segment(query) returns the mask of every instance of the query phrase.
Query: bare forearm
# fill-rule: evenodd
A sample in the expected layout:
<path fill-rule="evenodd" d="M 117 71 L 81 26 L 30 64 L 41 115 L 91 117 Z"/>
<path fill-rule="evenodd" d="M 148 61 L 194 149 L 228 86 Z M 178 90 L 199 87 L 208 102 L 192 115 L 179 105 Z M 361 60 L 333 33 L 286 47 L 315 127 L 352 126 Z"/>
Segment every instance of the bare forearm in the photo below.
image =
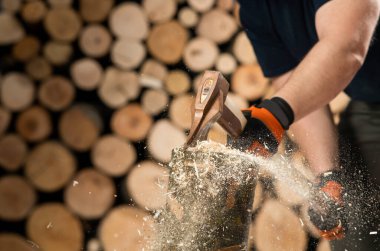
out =
<path fill-rule="evenodd" d="M 329 41 L 322 41 L 317 43 L 295 70 L 287 82 L 275 95 L 283 98 L 289 103 L 293 110 L 295 115 L 295 120 L 299 120 L 306 115 L 324 106 L 336 96 L 341 91 L 347 86 L 359 69 L 362 62 L 362 58 L 346 47 L 337 45 Z"/>

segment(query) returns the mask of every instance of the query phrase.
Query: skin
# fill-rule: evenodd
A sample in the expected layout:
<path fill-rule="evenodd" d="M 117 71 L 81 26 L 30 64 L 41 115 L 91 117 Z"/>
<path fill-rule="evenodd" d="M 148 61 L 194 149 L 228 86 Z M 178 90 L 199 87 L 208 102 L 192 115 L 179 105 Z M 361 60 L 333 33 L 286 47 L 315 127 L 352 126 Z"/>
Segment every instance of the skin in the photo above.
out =
<path fill-rule="evenodd" d="M 306 156 L 315 175 L 325 172 L 337 167 L 338 163 L 335 158 L 337 151 L 337 139 L 328 103 L 348 85 L 363 64 L 370 45 L 371 39 L 379 17 L 380 7 L 380 0 L 331 0 L 320 8 L 316 15 L 316 28 L 319 40 L 309 52 L 303 60 L 294 70 L 273 79 L 273 83 L 277 91 L 274 96 L 282 97 L 289 103 L 295 113 L 295 123 L 290 127 L 290 132 Z"/>

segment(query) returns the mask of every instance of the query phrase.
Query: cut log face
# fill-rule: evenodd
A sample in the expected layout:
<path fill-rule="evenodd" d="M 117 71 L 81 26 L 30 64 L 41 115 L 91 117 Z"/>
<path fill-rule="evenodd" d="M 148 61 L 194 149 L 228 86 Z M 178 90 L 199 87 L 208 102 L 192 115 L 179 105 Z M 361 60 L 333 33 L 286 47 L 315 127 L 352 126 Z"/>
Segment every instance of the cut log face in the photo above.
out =
<path fill-rule="evenodd" d="M 218 124 L 214 124 L 211 128 L 207 136 L 207 139 L 211 141 L 218 142 L 218 143 L 226 145 L 227 143 L 227 132 Z"/>
<path fill-rule="evenodd" d="M 242 97 L 248 100 L 255 100 L 261 98 L 265 93 L 268 86 L 268 80 L 265 78 L 259 65 L 255 64 L 256 65 L 241 65 L 234 73 L 232 77 L 232 90 Z"/>
<path fill-rule="evenodd" d="M 175 70 L 170 72 L 167 76 L 165 80 L 165 88 L 169 94 L 173 95 L 177 95 L 185 93 L 190 89 L 191 85 L 190 80 L 191 82 L 190 78 L 186 72 L 181 70 Z"/>
<path fill-rule="evenodd" d="M 67 79 L 63 77 L 59 76 L 55 76 L 48 79 L 42 83 L 38 92 L 38 96 L 39 100 L 44 106 L 53 111 L 60 111 L 64 109 L 69 106 L 72 102 L 74 98 L 75 94 L 75 90 L 71 82 Z"/>
<path fill-rule="evenodd" d="M 82 250 L 84 237 L 83 234 L 83 229 L 81 223 L 78 218 L 77 218 L 62 205 L 58 203 L 48 203 L 42 205 L 35 209 L 28 219 L 26 227 L 28 237 L 34 242 L 38 244 L 40 248 L 44 250 L 65 251 L 78 251 Z"/>
<path fill-rule="evenodd" d="M 105 251 L 122 250 L 127 250 L 134 251 L 147 249 L 149 242 L 154 238 L 153 221 L 152 217 L 147 213 L 139 209 L 128 206 L 120 206 L 113 209 L 102 221 L 100 225 L 99 232 L 101 242 Z"/>
<path fill-rule="evenodd" d="M 187 3 L 195 10 L 199 12 L 205 12 L 211 9 L 211 7 L 215 4 L 215 0 L 187 0 Z"/>
<path fill-rule="evenodd" d="M 108 209 L 112 206 L 116 189 L 112 180 L 103 174 L 93 169 L 84 169 L 75 176 L 72 184 L 68 184 L 65 190 L 65 196 L 64 194 L 65 203 L 72 211 L 84 219 L 97 219 L 104 215 Z"/>
<path fill-rule="evenodd" d="M 38 142 L 47 138 L 51 134 L 52 130 L 52 122 L 49 114 L 46 110 L 39 106 L 32 106 L 26 110 L 21 113 L 18 117 L 16 123 L 16 127 L 17 131 L 22 137 L 28 141 L 33 142 Z"/>
<path fill-rule="evenodd" d="M 125 174 L 135 162 L 137 158 L 137 154 L 135 149 L 133 145 L 128 141 L 117 136 L 111 135 L 106 135 L 99 139 L 94 146 L 91 153 L 92 162 L 98 169 L 111 176 L 120 176 Z"/>
<path fill-rule="evenodd" d="M 135 166 L 130 173 L 125 181 L 126 190 L 133 200 L 135 202 L 142 208 L 150 210 L 155 210 L 164 208 L 166 201 L 167 195 L 166 197 L 168 182 L 168 170 L 154 162 L 150 161 L 144 161 Z"/>
<path fill-rule="evenodd" d="M 158 89 L 152 89 L 144 92 L 141 102 L 143 110 L 149 114 L 154 116 L 157 115 L 163 111 L 168 107 L 169 102 L 169 98 L 166 92 L 162 90 Z"/>
<path fill-rule="evenodd" d="M 102 130 L 103 126 L 101 118 L 97 111 L 91 106 L 82 104 L 84 105 L 76 105 L 72 107 L 68 110 L 63 113 L 59 121 L 59 133 L 63 141 L 71 148 L 77 151 L 83 152 L 89 150 L 95 142 L 99 135 Z"/>
<path fill-rule="evenodd" d="M 191 95 L 187 94 L 176 97 L 173 101 L 172 100 L 169 111 L 169 116 L 170 118 L 174 123 L 176 125 L 183 129 L 188 130 L 190 129 L 192 120 L 191 115 L 191 109 L 192 105 L 194 102 L 194 97 Z"/>
<path fill-rule="evenodd" d="M 217 0 L 217 7 L 220 9 L 227 11 L 232 11 L 234 7 L 234 2 L 236 1 L 232 0 Z"/>
<path fill-rule="evenodd" d="M 45 16 L 47 12 L 47 8 L 44 2 L 39 0 L 35 0 L 28 2 L 22 6 L 21 15 L 24 20 L 29 23 L 36 23 L 42 21 Z"/>
<path fill-rule="evenodd" d="M 0 106 L 0 136 L 4 134 L 8 128 L 9 125 L 11 120 L 12 115 L 11 114 L 8 110 L 3 107 Z"/>
<path fill-rule="evenodd" d="M 27 146 L 25 142 L 17 135 L 13 134 L 9 134 L 0 138 L 0 166 L 9 171 L 14 171 L 18 170 L 20 166 L 24 163 L 27 153 Z"/>
<path fill-rule="evenodd" d="M 245 32 L 240 32 L 237 36 L 234 42 L 233 47 L 233 53 L 240 63 L 245 64 L 250 64 L 258 62 L 254 53 L 253 48 Z"/>
<path fill-rule="evenodd" d="M 147 59 L 143 64 L 141 68 L 139 79 L 140 84 L 142 87 L 155 88 L 162 88 L 164 79 L 165 79 L 168 73 L 167 67 L 163 64 L 157 61 L 152 59 Z"/>
<path fill-rule="evenodd" d="M 20 40 L 25 36 L 25 32 L 23 28 L 17 19 L 11 14 L 6 12 L 2 12 L 1 14 L 0 12 L 0 45 L 6 45 L 11 44 Z"/>
<path fill-rule="evenodd" d="M 79 45 L 82 51 L 88 56 L 97 58 L 104 56 L 109 52 L 112 40 L 112 38 L 109 32 L 104 26 L 95 24 L 97 25 L 90 25 L 84 28 L 81 33 L 79 40 Z"/>
<path fill-rule="evenodd" d="M 149 51 L 155 58 L 164 63 L 169 64 L 174 64 L 179 62 L 188 39 L 188 33 L 186 29 L 181 26 L 178 22 L 174 21 L 170 21 L 165 23 L 154 26 L 152 30 L 149 34 L 147 44 Z"/>
<path fill-rule="evenodd" d="M 61 42 L 54 41 L 50 41 L 45 44 L 45 45 L 43 49 L 43 53 L 45 58 L 52 64 L 56 65 L 60 65 L 64 64 L 68 62 L 73 52 L 73 50 L 70 44 Z"/>
<path fill-rule="evenodd" d="M 184 61 L 187 67 L 193 71 L 198 72 L 209 69 L 213 67 L 216 61 L 217 57 L 219 53 L 219 49 L 215 43 L 208 39 L 199 37 L 190 41 L 186 46 L 184 53 Z"/>
<path fill-rule="evenodd" d="M 307 242 L 306 235 L 302 228 L 299 218 L 288 208 L 273 200 L 268 200 L 264 205 L 257 217 L 256 217 L 252 231 L 254 243 L 258 251 L 286 251 L 290 250 L 299 251 L 305 250 Z"/>
<path fill-rule="evenodd" d="M 178 17 L 179 21 L 184 27 L 189 28 L 195 27 L 198 24 L 199 18 L 198 14 L 192 9 L 188 7 L 183 7 L 179 12 Z"/>
<path fill-rule="evenodd" d="M 33 188 L 24 178 L 17 176 L 3 176 L 0 180 L 0 218 L 4 220 L 13 221 L 18 221 L 23 219 L 27 216 L 34 205 L 36 201 L 36 194 Z"/>
<path fill-rule="evenodd" d="M 229 91 L 228 96 L 232 101 L 232 102 L 236 107 L 240 109 L 240 110 L 245 109 L 249 107 L 249 104 L 247 100 L 240 96 L 234 93 L 230 92 Z"/>
<path fill-rule="evenodd" d="M 25 174 L 32 184 L 40 190 L 46 192 L 53 192 L 58 190 L 65 186 L 71 179 L 76 169 L 76 163 L 72 154 L 63 146 L 57 142 L 49 141 L 36 146 L 30 153 L 27 158 L 25 169 Z"/>
<path fill-rule="evenodd" d="M 81 16 L 85 21 L 90 22 L 101 22 L 105 20 L 109 14 L 114 3 L 114 0 L 80 0 L 79 3 L 80 12 Z"/>
<path fill-rule="evenodd" d="M 45 79 L 51 75 L 52 73 L 52 68 L 49 62 L 43 57 L 35 57 L 26 64 L 25 69 L 29 76 L 36 80 L 41 80 Z"/>
<path fill-rule="evenodd" d="M 116 6 L 112 11 L 109 18 L 109 25 L 113 33 L 118 37 L 123 38 L 127 38 L 135 40 L 140 40 L 145 39 L 148 35 L 148 21 L 146 16 L 139 4 L 133 3 L 124 3 Z"/>
<path fill-rule="evenodd" d="M 82 24 L 81 20 L 78 15 L 73 9 L 67 8 L 51 8 L 48 12 L 44 20 L 44 25 L 46 30 L 51 37 L 55 39 L 60 41 L 71 42 L 75 40 L 78 36 L 81 29 Z"/>
<path fill-rule="evenodd" d="M 148 17 L 151 22 L 156 23 L 161 23 L 169 20 L 172 19 L 176 12 L 177 8 L 177 4 L 175 0 L 144 0 L 143 2 L 143 6 Z"/>
<path fill-rule="evenodd" d="M 219 44 L 225 43 L 230 40 L 232 36 L 236 33 L 238 27 L 236 22 L 233 17 L 226 12 L 220 9 L 214 9 L 204 14 L 200 20 L 199 24 L 196 31 L 199 36 L 207 38 Z"/>
<path fill-rule="evenodd" d="M 12 72 L 5 75 L 0 83 L 1 85 L 1 89 L 0 93 L 2 102 L 3 105 L 12 111 L 21 111 L 27 107 L 33 102 L 34 98 L 34 86 L 32 82 L 28 77 L 21 73 Z"/>
<path fill-rule="evenodd" d="M 136 41 L 123 39 L 118 39 L 114 44 L 111 51 L 111 59 L 114 64 L 121 68 L 125 70 L 129 70 L 137 68 L 141 64 L 144 59 L 146 55 L 146 50 L 144 46 L 140 42 Z"/>
<path fill-rule="evenodd" d="M 72 79 L 78 88 L 87 91 L 95 89 L 98 87 L 103 77 L 103 71 L 102 67 L 96 60 L 89 58 L 85 58 L 78 60 L 72 64 L 70 70 Z"/>
<path fill-rule="evenodd" d="M 51 7 L 56 8 L 63 8 L 70 7 L 72 4 L 73 0 L 48 0 L 49 3 Z"/>
<path fill-rule="evenodd" d="M 22 62 L 26 62 L 37 56 L 38 53 L 40 49 L 40 42 L 36 37 L 32 36 L 26 36 L 12 47 L 12 54 L 14 58 Z"/>
<path fill-rule="evenodd" d="M 139 96 L 140 92 L 140 87 L 138 77 L 135 72 L 123 71 L 113 67 L 109 67 L 106 71 L 102 82 L 98 90 L 98 94 L 101 99 L 105 104 L 111 108 L 118 108 L 128 103 L 128 101 L 135 99 Z"/>
<path fill-rule="evenodd" d="M 169 162 L 171 158 L 171 153 L 173 148 L 183 145 L 186 141 L 186 136 L 184 132 L 172 124 L 172 123 L 165 119 L 157 121 L 151 130 L 148 139 L 148 149 L 152 156 L 158 160 L 164 162 Z"/>
<path fill-rule="evenodd" d="M 10 233 L 1 233 L 0 236 L 0 251 L 7 251 L 11 250 L 18 251 L 37 251 L 40 249 L 30 243 L 25 239 L 23 237 L 16 234 Z"/>
<path fill-rule="evenodd" d="M 111 128 L 115 133 L 132 141 L 139 141 L 144 140 L 152 125 L 152 118 L 144 112 L 140 105 L 136 104 L 129 104 L 129 105 L 118 110 L 113 114 L 111 121 Z"/>
<path fill-rule="evenodd" d="M 237 64 L 236 60 L 231 54 L 227 53 L 223 53 L 219 55 L 216 64 L 216 69 L 225 75 L 228 75 L 234 72 L 237 66 Z"/>

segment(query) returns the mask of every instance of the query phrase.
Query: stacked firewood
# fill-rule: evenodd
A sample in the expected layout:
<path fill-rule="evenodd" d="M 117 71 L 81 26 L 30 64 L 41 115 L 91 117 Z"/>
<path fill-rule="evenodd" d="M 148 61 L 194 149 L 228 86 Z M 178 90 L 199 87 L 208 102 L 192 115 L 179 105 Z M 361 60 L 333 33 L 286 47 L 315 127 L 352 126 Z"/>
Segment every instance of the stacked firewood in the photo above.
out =
<path fill-rule="evenodd" d="M 222 72 L 231 82 L 231 97 L 240 108 L 244 108 L 272 92 L 269 82 L 262 74 L 249 42 L 238 21 L 238 9 L 233 0 L 160 0 L 125 1 L 116 0 L 0 0 L 0 228 L 0 250 L 28 251 L 33 250 L 59 251 L 142 250 L 147 237 L 153 238 L 154 212 L 165 205 L 164 191 L 168 181 L 166 164 L 170 161 L 172 148 L 183 145 L 191 122 L 190 108 L 200 75 L 204 70 L 213 69 Z M 307 229 L 292 210 L 302 202 L 291 195 L 285 184 L 277 184 L 278 196 L 265 196 L 267 186 L 258 185 L 254 207 L 257 217 L 253 224 L 252 236 L 253 248 L 260 250 L 305 250 L 307 245 Z M 221 141 L 222 128 L 215 126 L 210 134 L 212 140 Z M 335 102 L 334 111 L 338 115 L 346 101 L 344 97 Z M 323 243 L 319 250 L 328 250 L 327 244 Z"/>

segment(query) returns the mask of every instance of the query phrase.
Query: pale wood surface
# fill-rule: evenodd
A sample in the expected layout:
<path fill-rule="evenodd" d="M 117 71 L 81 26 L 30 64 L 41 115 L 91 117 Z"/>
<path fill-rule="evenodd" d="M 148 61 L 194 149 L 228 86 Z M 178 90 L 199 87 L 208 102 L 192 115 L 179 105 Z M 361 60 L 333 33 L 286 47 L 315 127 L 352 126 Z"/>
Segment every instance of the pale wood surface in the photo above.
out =
<path fill-rule="evenodd" d="M 233 53 L 239 62 L 243 64 L 251 64 L 257 62 L 257 60 L 253 50 L 253 48 L 245 32 L 240 32 L 236 37 L 233 44 Z"/>
<path fill-rule="evenodd" d="M 154 23 L 160 23 L 168 21 L 173 18 L 177 10 L 177 4 L 175 0 L 144 0 L 142 4 L 144 8 L 146 14 L 150 21 Z"/>
<path fill-rule="evenodd" d="M 44 56 L 51 64 L 56 65 L 62 65 L 68 62 L 73 52 L 73 49 L 69 43 L 54 41 L 49 41 L 44 45 L 43 52 Z"/>
<path fill-rule="evenodd" d="M 72 102 L 75 96 L 75 90 L 72 83 L 64 77 L 60 76 L 54 76 L 42 82 L 39 88 L 38 93 L 38 98 L 41 103 L 47 108 L 53 111 L 60 111 L 68 107 Z"/>
<path fill-rule="evenodd" d="M 98 24 L 94 24 L 85 27 L 81 32 L 79 39 L 79 45 L 83 53 L 88 56 L 97 58 L 104 56 L 109 52 L 111 45 L 112 39 L 111 35 L 107 29 L 103 26 Z"/>
<path fill-rule="evenodd" d="M 170 72 L 169 73 L 165 79 L 165 88 L 168 93 L 172 95 L 179 95 L 188 92 L 191 86 L 190 79 L 189 75 L 184 71 L 180 70 L 174 70 Z"/>
<path fill-rule="evenodd" d="M 198 72 L 206 70 L 212 68 L 216 62 L 217 57 L 219 53 L 219 49 L 216 44 L 212 41 L 208 39 L 201 37 L 196 37 L 189 42 L 186 46 L 184 53 L 184 62 L 187 67 L 193 71 Z"/>
<path fill-rule="evenodd" d="M 75 40 L 78 36 L 82 26 L 81 20 L 78 14 L 73 9 L 69 8 L 51 8 L 48 12 L 44 20 L 44 25 L 46 30 L 51 37 L 57 40 L 62 41 L 70 42 Z"/>
<path fill-rule="evenodd" d="M 96 89 L 99 85 L 103 77 L 103 69 L 101 65 L 95 60 L 91 58 L 83 58 L 78 60 L 71 64 L 70 70 L 71 76 L 74 82 L 79 89 L 86 90 L 91 90 Z"/>
<path fill-rule="evenodd" d="M 189 28 L 195 27 L 198 24 L 199 18 L 198 14 L 192 9 L 188 7 L 182 7 L 178 14 L 178 19 L 179 21 L 184 27 Z"/>
<path fill-rule="evenodd" d="M 199 12 L 205 12 L 211 9 L 214 4 L 215 4 L 215 0 L 187 0 L 187 3 L 195 10 Z"/>
<path fill-rule="evenodd" d="M 0 93 L 2 102 L 3 105 L 12 111 L 20 111 L 24 109 L 30 105 L 34 101 L 34 96 L 35 88 L 32 82 L 25 74 L 16 72 L 12 72 L 5 75 L 0 83 L 1 85 L 1 89 Z"/>
<path fill-rule="evenodd" d="M 118 39 L 113 45 L 111 51 L 111 59 L 114 64 L 122 69 L 127 70 L 131 70 L 137 68 L 143 61 L 146 56 L 146 49 L 141 42 L 127 39 Z"/>
<path fill-rule="evenodd" d="M 184 94 L 174 98 L 170 105 L 169 112 L 169 116 L 173 123 L 179 127 L 186 130 L 190 129 L 192 120 L 191 115 L 191 107 L 194 102 L 194 98 L 192 95 L 188 94 Z"/>
<path fill-rule="evenodd" d="M 169 99 L 168 94 L 164 91 L 160 89 L 153 89 L 145 91 L 142 97 L 141 104 L 144 111 L 153 116 L 157 115 L 166 109 L 169 105 Z"/>

